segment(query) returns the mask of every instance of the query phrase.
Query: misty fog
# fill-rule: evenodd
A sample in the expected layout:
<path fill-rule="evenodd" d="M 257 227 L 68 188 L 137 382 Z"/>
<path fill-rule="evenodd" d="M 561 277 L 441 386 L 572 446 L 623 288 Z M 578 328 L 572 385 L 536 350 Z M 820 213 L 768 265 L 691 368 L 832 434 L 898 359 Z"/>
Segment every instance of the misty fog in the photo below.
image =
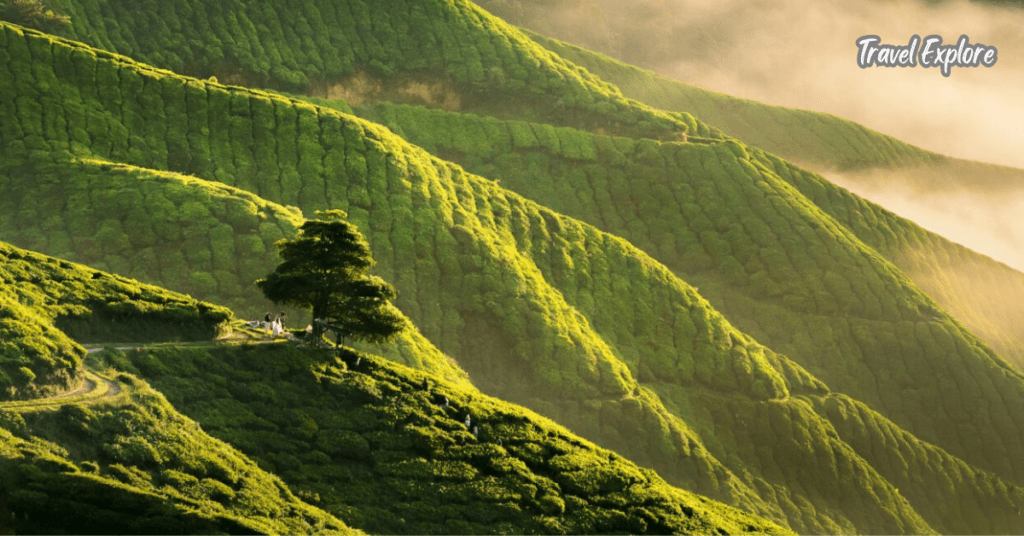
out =
<path fill-rule="evenodd" d="M 513 22 L 709 90 L 779 105 L 831 113 L 918 146 L 953 157 L 1024 168 L 1024 9 L 963 2 L 796 0 L 765 1 L 649 0 L 617 1 L 490 0 L 481 3 Z M 972 189 L 958 188 L 955 175 L 943 171 L 914 182 L 913 171 L 880 175 L 868 173 L 841 175 L 822 169 L 814 169 L 831 180 L 939 234 L 1024 271 L 1024 227 L 1018 217 L 1024 213 L 1024 173 L 971 178 Z M 885 44 L 906 45 L 912 35 L 940 35 L 948 45 L 965 33 L 971 42 L 998 47 L 998 61 L 993 67 L 955 68 L 947 79 L 937 69 L 872 67 L 864 70 L 857 66 L 857 38 L 877 34 Z M 1005 186 L 980 192 L 978 179 Z"/>
<path fill-rule="evenodd" d="M 769 103 L 832 113 L 919 146 L 946 155 L 1024 168 L 1024 8 L 990 6 L 962 1 L 933 4 L 917 2 L 813 0 L 747 1 L 668 0 L 535 1 L 519 2 L 519 10 L 505 9 L 522 23 L 545 33 L 710 90 Z M 962 33 L 972 42 L 998 47 L 998 60 L 994 67 L 954 68 L 950 78 L 943 77 L 938 69 L 857 67 L 855 39 L 868 34 L 878 35 L 885 44 L 906 45 L 911 36 L 941 35 L 945 44 L 955 43 Z"/>
<path fill-rule="evenodd" d="M 868 172 L 852 174 L 821 172 L 828 180 L 880 205 L 889 210 L 917 223 L 926 229 L 1006 264 L 1020 271 L 1024 271 L 1024 229 L 1019 216 L 1024 213 L 1024 191 L 989 192 L 952 186 L 926 189 L 913 179 L 913 169 L 900 172 Z"/>

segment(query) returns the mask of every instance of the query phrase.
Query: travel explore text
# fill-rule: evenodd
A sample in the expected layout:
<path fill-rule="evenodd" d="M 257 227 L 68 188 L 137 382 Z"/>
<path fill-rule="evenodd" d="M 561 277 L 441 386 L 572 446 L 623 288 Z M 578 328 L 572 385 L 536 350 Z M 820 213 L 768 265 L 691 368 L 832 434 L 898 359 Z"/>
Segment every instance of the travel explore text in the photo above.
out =
<path fill-rule="evenodd" d="M 931 35 L 922 40 L 916 33 L 910 39 L 907 45 L 902 46 L 882 44 L 879 35 L 866 35 L 857 39 L 858 52 L 857 61 L 859 67 L 866 68 L 873 66 L 890 67 L 915 67 L 919 64 L 924 67 L 939 67 L 944 77 L 950 76 L 952 67 L 976 67 L 980 64 L 986 67 L 991 67 L 996 63 L 998 52 L 995 46 L 987 46 L 981 43 L 971 44 L 967 35 L 961 35 L 956 44 L 942 45 L 942 36 Z"/>

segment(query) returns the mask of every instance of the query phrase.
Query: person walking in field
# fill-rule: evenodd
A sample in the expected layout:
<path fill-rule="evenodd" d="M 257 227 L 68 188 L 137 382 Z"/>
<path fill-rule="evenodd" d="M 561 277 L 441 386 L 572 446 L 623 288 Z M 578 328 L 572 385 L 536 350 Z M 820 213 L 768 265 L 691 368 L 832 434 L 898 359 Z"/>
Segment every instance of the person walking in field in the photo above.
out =
<path fill-rule="evenodd" d="M 271 316 L 269 312 L 269 310 L 265 315 L 264 320 L 265 332 L 268 336 L 271 332 Z"/>

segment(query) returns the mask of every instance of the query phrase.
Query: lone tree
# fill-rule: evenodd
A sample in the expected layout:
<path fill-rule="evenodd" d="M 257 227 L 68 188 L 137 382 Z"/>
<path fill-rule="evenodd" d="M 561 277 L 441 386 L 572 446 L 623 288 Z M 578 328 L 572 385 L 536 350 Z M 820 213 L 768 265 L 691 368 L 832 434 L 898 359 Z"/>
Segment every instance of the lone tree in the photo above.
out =
<path fill-rule="evenodd" d="M 282 260 L 273 273 L 255 283 L 267 298 L 276 304 L 285 304 L 312 310 L 313 317 L 337 328 L 341 335 L 364 341 L 378 343 L 393 339 L 405 326 L 405 320 L 390 303 L 396 296 L 395 289 L 379 277 L 366 275 L 374 263 L 368 244 L 356 228 L 345 220 L 346 214 L 341 210 L 317 211 L 318 219 L 308 220 L 301 226 L 299 235 L 292 239 L 282 239 L 276 243 Z M 313 341 L 320 341 L 323 331 L 323 324 L 313 321 Z"/>

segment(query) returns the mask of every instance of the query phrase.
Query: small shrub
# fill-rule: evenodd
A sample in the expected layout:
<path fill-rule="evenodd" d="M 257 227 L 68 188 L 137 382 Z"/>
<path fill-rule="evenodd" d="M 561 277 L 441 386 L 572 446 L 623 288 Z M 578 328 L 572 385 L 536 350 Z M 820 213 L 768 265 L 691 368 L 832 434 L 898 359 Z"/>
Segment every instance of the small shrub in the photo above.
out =
<path fill-rule="evenodd" d="M 13 411 L 0 409 L 0 427 L 9 431 L 14 434 L 19 435 L 23 434 L 26 431 L 27 427 L 25 420 L 19 413 Z"/>
<path fill-rule="evenodd" d="M 30 383 L 36 379 L 36 375 L 32 370 L 28 368 L 23 366 L 18 369 L 15 375 L 15 379 L 18 385 L 22 386 L 26 385 Z"/>
<path fill-rule="evenodd" d="M 114 444 L 108 444 L 103 446 L 103 451 L 115 461 L 123 463 L 130 466 L 137 466 L 158 465 L 163 462 L 163 456 L 144 438 L 137 436 L 127 438 L 123 436 L 119 436 Z"/>
<path fill-rule="evenodd" d="M 235 498 L 235 492 L 230 487 L 219 481 L 210 478 L 206 478 L 201 481 L 200 485 L 207 493 L 212 500 L 222 503 L 227 503 Z"/>

